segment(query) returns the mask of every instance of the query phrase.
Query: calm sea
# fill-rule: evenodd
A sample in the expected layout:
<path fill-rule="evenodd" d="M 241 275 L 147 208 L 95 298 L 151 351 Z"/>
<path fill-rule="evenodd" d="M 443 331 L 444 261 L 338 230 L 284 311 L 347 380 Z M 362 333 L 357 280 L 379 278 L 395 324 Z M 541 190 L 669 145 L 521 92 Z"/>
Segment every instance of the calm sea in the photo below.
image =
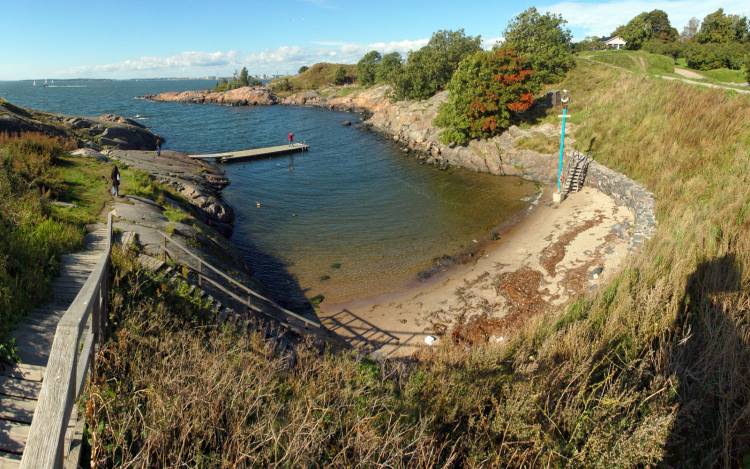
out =
<path fill-rule="evenodd" d="M 297 155 L 230 165 L 224 167 L 231 182 L 223 194 L 238 214 L 233 239 L 243 249 L 254 272 L 281 300 L 323 294 L 327 301 L 340 302 L 397 290 L 415 281 L 418 273 L 432 267 L 435 258 L 459 252 L 488 237 L 490 232 L 528 205 L 524 200 L 535 192 L 534 184 L 515 178 L 491 176 L 458 169 L 442 170 L 418 162 L 413 156 L 406 155 L 390 140 L 370 131 L 341 125 L 342 120 L 359 121 L 355 114 L 300 107 L 236 107 L 149 102 L 135 97 L 163 91 L 210 88 L 213 81 L 187 80 L 155 80 L 133 81 L 75 80 L 55 82 L 55 87 L 32 86 L 32 82 L 0 82 L 0 97 L 19 105 L 59 113 L 89 115 L 112 113 L 134 118 L 167 138 L 165 147 L 192 152 L 226 151 L 284 143 L 289 130 L 311 146 L 311 151 Z"/>

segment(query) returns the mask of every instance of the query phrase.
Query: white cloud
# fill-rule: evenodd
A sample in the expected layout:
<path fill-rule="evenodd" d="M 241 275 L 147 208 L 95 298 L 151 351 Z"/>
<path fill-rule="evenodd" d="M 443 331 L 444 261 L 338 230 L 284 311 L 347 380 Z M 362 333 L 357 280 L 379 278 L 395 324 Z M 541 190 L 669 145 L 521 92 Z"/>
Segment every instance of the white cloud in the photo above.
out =
<path fill-rule="evenodd" d="M 204 68 L 215 68 L 224 67 L 236 64 L 237 51 L 224 51 L 207 52 L 189 51 L 166 57 L 146 56 L 134 59 L 130 59 L 117 63 L 76 67 L 68 71 L 65 75 L 78 76 L 83 76 L 87 74 L 100 75 L 131 75 L 140 72 L 179 71 L 194 70 Z"/>
<path fill-rule="evenodd" d="M 418 49 L 427 43 L 428 39 L 406 39 L 406 40 L 379 42 L 364 44 L 335 41 L 317 41 L 306 47 L 288 45 L 262 51 L 243 53 L 235 51 L 196 52 L 192 51 L 164 57 L 149 56 L 125 60 L 117 63 L 75 67 L 59 73 L 58 76 L 71 77 L 116 77 L 120 78 L 143 77 L 227 75 L 245 65 L 252 74 L 271 73 L 293 73 L 301 66 L 323 61 L 334 61 L 344 63 L 355 63 L 369 50 L 377 50 L 383 53 L 398 52 L 405 55 L 408 51 Z"/>
<path fill-rule="evenodd" d="M 565 1 L 545 7 L 541 10 L 560 14 L 568 21 L 568 25 L 573 29 L 582 33 L 576 35 L 576 39 L 581 39 L 587 35 L 606 36 L 619 26 L 626 23 L 635 16 L 644 11 L 659 9 L 666 11 L 669 16 L 671 24 L 680 31 L 690 18 L 695 17 L 702 20 L 706 15 L 722 7 L 728 13 L 750 15 L 750 3 L 746 0 L 659 0 L 655 1 L 637 0 L 616 0 L 599 3 L 585 3 L 577 1 Z"/>

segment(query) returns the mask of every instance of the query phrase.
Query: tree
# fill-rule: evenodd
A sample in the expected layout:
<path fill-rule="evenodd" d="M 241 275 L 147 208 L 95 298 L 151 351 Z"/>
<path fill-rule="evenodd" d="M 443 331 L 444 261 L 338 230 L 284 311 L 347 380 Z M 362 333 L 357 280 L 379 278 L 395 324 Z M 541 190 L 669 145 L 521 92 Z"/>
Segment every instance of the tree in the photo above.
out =
<path fill-rule="evenodd" d="M 683 32 L 681 33 L 680 38 L 683 41 L 687 41 L 691 40 L 695 37 L 699 30 L 700 26 L 700 21 L 696 17 L 692 17 L 688 22 L 686 26 L 683 28 Z"/>
<path fill-rule="evenodd" d="M 481 36 L 466 36 L 464 29 L 456 31 L 442 30 L 433 34 L 427 45 L 416 51 L 410 52 L 406 62 L 393 80 L 394 94 L 397 99 L 427 99 L 446 86 L 461 60 L 468 55 L 481 50 Z"/>
<path fill-rule="evenodd" d="M 746 74 L 746 79 L 749 84 L 750 84 L 750 55 L 748 55 L 745 60 L 745 65 L 744 63 Z"/>
<path fill-rule="evenodd" d="M 735 15 L 726 15 L 721 7 L 718 10 L 706 16 L 701 25 L 700 29 L 694 38 L 700 43 L 724 43 L 747 40 L 748 36 L 748 22 L 746 17 Z"/>
<path fill-rule="evenodd" d="M 349 77 L 347 75 L 346 70 L 344 67 L 340 66 L 341 67 L 338 67 L 335 73 L 334 80 L 334 84 L 339 85 L 343 85 L 349 83 L 350 81 Z"/>
<path fill-rule="evenodd" d="M 573 52 L 605 50 L 606 49 L 606 45 L 602 39 L 598 37 L 594 36 L 590 36 L 572 45 Z"/>
<path fill-rule="evenodd" d="M 302 65 L 298 70 L 298 74 L 302 74 L 303 73 L 309 69 L 309 67 L 305 65 Z"/>
<path fill-rule="evenodd" d="M 572 53 L 571 32 L 563 26 L 567 23 L 561 16 L 549 13 L 541 14 L 533 7 L 519 14 L 508 26 L 504 34 L 505 41 L 504 46 L 512 49 L 529 60 L 535 72 L 534 79 L 539 83 L 553 83 L 561 80 L 574 64 L 574 59 Z"/>
<path fill-rule="evenodd" d="M 239 77 L 236 83 L 240 86 L 249 86 L 250 82 L 249 79 L 249 75 L 248 71 L 246 67 L 243 67 L 240 72 Z"/>
<path fill-rule="evenodd" d="M 531 68 L 529 61 L 507 48 L 499 48 L 492 51 L 479 51 L 465 58 L 459 65 L 448 86 L 449 94 L 448 101 L 441 106 L 434 124 L 444 128 L 440 138 L 446 143 L 464 144 L 475 138 L 489 138 L 496 135 L 509 126 L 513 115 L 526 111 L 533 105 L 535 91 L 539 90 L 538 81 L 533 78 L 534 72 Z"/>
<path fill-rule="evenodd" d="M 376 79 L 376 74 L 377 68 L 382 58 L 381 54 L 377 51 L 373 50 L 364 55 L 357 65 L 357 75 L 359 83 L 365 86 L 369 86 L 374 84 Z"/>
<path fill-rule="evenodd" d="M 402 56 L 397 52 L 393 52 L 388 54 L 383 55 L 379 64 L 376 70 L 376 82 L 381 83 L 392 83 L 398 73 L 400 73 L 402 65 Z"/>
<path fill-rule="evenodd" d="M 676 40 L 678 36 L 677 30 L 671 26 L 666 12 L 657 9 L 649 12 L 644 12 L 636 16 L 627 24 L 618 28 L 613 34 L 621 36 L 627 43 L 627 48 L 636 50 L 641 48 L 644 43 L 650 40 L 655 39 L 665 42 L 672 42 Z"/>

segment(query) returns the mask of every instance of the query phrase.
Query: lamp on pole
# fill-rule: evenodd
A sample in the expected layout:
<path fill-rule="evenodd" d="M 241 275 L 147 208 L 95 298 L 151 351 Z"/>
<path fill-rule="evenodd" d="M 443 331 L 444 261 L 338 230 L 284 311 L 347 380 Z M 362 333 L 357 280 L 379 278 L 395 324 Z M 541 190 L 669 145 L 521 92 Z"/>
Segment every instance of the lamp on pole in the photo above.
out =
<path fill-rule="evenodd" d="M 560 202 L 562 200 L 561 185 L 561 180 L 563 164 L 564 152 L 565 131 L 568 108 L 570 98 L 568 90 L 562 90 L 560 102 L 561 102 L 563 108 L 562 113 L 562 119 L 561 132 L 559 156 L 557 180 L 557 192 L 556 201 Z"/>

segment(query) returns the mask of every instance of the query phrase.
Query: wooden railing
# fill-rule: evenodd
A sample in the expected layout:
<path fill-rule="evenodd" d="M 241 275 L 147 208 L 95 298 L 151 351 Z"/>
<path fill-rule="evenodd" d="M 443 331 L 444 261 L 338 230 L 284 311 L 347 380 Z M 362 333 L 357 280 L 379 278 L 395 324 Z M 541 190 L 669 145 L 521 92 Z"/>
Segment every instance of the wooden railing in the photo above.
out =
<path fill-rule="evenodd" d="M 21 461 L 21 468 L 32 469 L 59 468 L 63 466 L 66 450 L 72 438 L 69 422 L 77 399 L 85 384 L 97 345 L 102 341 L 108 315 L 109 273 L 112 233 L 112 212 L 107 220 L 107 237 L 105 251 L 71 305 L 58 323 L 36 408 Z"/>
<path fill-rule="evenodd" d="M 267 316 L 299 332 L 321 332 L 325 330 L 320 323 L 289 310 L 281 306 L 271 299 L 259 293 L 234 279 L 217 267 L 200 258 L 179 242 L 175 240 L 165 233 L 160 232 L 164 240 L 163 247 L 164 253 L 173 259 L 179 259 L 175 252 L 170 246 L 176 247 L 189 258 L 196 262 L 196 266 L 185 264 L 197 274 L 199 287 L 205 282 L 254 312 Z M 211 273 L 219 278 L 211 278 Z"/>

